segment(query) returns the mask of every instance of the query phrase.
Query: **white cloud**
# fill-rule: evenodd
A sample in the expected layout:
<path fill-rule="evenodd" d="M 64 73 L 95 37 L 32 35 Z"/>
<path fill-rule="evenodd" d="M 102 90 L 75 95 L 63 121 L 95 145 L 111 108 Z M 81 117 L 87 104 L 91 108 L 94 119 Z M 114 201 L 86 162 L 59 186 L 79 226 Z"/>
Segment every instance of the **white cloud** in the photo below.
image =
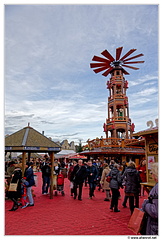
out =
<path fill-rule="evenodd" d="M 158 92 L 158 89 L 155 87 L 151 88 L 148 88 L 141 91 L 135 94 L 138 96 L 149 96 L 150 95 Z"/>
<path fill-rule="evenodd" d="M 155 75 L 151 74 L 153 75 L 146 74 L 146 75 L 141 77 L 141 78 L 135 80 L 137 81 L 132 81 L 128 84 L 132 87 L 133 86 L 139 85 L 144 83 L 145 85 L 152 84 L 154 83 L 152 82 L 152 83 L 148 81 L 153 81 L 153 80 L 158 81 L 158 75 Z"/>

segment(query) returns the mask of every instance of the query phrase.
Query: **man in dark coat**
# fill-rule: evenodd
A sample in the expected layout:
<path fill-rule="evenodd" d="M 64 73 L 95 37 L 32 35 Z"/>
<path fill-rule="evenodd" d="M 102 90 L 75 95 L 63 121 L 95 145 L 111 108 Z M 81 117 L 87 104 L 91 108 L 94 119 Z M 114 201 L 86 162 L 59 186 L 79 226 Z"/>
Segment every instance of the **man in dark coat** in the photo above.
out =
<path fill-rule="evenodd" d="M 132 161 L 131 160 L 128 164 L 128 166 L 125 171 L 122 177 L 124 182 L 125 182 L 125 196 L 128 196 L 129 198 L 129 203 L 131 214 L 133 213 L 134 209 L 134 197 L 135 199 L 135 207 L 139 208 L 139 201 L 140 183 L 141 181 L 139 173 L 136 169 L 135 167 L 135 163 Z"/>
<path fill-rule="evenodd" d="M 82 189 L 84 181 L 87 175 L 87 171 L 85 166 L 83 166 L 83 160 L 80 159 L 78 162 L 78 163 L 74 168 L 71 174 L 72 177 L 73 175 L 74 189 L 74 199 L 76 199 L 77 195 L 77 188 L 79 188 L 78 199 L 79 200 L 81 201 L 82 200 L 81 196 L 82 198 Z"/>
<path fill-rule="evenodd" d="M 42 178 L 43 182 L 42 187 L 42 194 L 47 194 L 48 192 L 48 191 L 50 184 L 51 169 L 51 165 L 50 167 L 49 163 L 47 163 L 41 168 L 42 174 Z"/>
<path fill-rule="evenodd" d="M 89 160 L 88 162 L 87 173 L 88 177 L 89 189 L 89 197 L 91 200 L 93 195 L 94 197 L 94 191 L 96 187 L 96 183 L 98 175 L 98 171 L 96 166 L 92 164 L 92 160 Z"/>

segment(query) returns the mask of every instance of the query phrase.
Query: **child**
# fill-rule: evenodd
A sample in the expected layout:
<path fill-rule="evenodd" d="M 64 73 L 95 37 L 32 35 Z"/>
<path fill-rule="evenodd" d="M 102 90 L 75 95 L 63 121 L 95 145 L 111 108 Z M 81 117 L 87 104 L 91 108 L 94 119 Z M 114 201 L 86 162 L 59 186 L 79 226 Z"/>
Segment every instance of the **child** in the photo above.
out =
<path fill-rule="evenodd" d="M 21 181 L 21 198 L 20 199 L 22 206 L 21 208 L 23 209 L 27 207 L 29 204 L 29 203 L 26 199 L 27 195 L 26 192 L 26 188 L 29 184 L 27 180 L 26 182 L 26 177 L 23 177 Z"/>

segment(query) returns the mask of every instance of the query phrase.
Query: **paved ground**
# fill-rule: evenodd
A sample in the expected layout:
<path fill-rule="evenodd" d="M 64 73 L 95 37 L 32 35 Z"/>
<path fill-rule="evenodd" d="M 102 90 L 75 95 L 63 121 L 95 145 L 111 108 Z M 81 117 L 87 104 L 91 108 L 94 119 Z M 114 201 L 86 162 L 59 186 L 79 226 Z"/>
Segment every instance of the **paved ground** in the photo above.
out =
<path fill-rule="evenodd" d="M 88 187 L 83 187 L 83 201 L 75 200 L 70 196 L 69 183 L 68 179 L 65 179 L 65 197 L 60 194 L 52 199 L 50 199 L 48 195 L 41 195 L 41 183 L 42 185 L 41 173 L 37 173 L 38 177 L 38 182 L 37 187 L 33 188 L 36 194 L 34 207 L 28 207 L 24 209 L 19 208 L 16 212 L 7 211 L 12 207 L 12 203 L 9 199 L 5 201 L 5 235 L 134 235 L 133 232 L 128 229 L 127 226 L 130 216 L 130 212 L 129 208 L 122 208 L 122 202 L 124 194 L 124 190 L 121 191 L 122 200 L 119 200 L 119 208 L 121 212 L 118 213 L 110 212 L 110 202 L 104 202 L 105 193 L 101 191 L 95 190 L 95 196 L 92 200 L 88 199 Z M 144 198 L 142 196 L 140 199 L 140 207 Z"/>

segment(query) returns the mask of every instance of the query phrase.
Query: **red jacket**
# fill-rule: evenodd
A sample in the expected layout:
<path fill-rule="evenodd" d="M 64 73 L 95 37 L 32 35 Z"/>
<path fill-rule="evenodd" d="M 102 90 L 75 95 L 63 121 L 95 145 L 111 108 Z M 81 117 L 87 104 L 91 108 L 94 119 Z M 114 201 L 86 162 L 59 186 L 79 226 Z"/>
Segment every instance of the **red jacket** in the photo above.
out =
<path fill-rule="evenodd" d="M 140 164 L 137 169 L 139 171 L 140 177 L 142 182 L 146 182 L 147 181 L 146 178 L 146 165 L 142 166 Z"/>

